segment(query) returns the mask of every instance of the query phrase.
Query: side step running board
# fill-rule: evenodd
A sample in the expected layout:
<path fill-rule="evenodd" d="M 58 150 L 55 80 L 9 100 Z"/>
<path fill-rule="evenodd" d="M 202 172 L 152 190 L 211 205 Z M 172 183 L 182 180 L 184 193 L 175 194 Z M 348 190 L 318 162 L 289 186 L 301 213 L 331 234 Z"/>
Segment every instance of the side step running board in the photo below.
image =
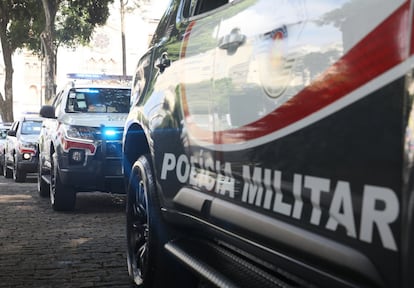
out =
<path fill-rule="evenodd" d="M 175 257 L 196 273 L 215 286 L 224 288 L 243 287 L 254 288 L 252 287 L 265 288 L 269 287 L 276 288 L 298 287 L 297 283 L 288 283 L 292 281 L 285 279 L 280 279 L 276 276 L 247 261 L 243 258 L 229 250 L 215 243 L 210 242 L 185 239 L 171 241 L 165 245 L 165 249 Z"/>

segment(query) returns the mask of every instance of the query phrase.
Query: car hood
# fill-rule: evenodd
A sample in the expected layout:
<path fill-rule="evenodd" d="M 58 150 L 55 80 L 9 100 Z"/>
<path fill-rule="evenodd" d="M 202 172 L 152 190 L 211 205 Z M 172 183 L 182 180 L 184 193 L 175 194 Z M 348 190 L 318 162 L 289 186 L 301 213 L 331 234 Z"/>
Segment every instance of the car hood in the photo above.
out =
<path fill-rule="evenodd" d="M 26 135 L 21 134 L 20 136 L 20 140 L 26 142 L 34 143 L 38 143 L 39 139 L 39 135 L 38 134 L 34 134 Z"/>
<path fill-rule="evenodd" d="M 70 125 L 82 126 L 95 127 L 99 127 L 103 125 L 111 127 L 123 127 L 128 113 L 66 113 L 60 120 L 64 123 Z"/>

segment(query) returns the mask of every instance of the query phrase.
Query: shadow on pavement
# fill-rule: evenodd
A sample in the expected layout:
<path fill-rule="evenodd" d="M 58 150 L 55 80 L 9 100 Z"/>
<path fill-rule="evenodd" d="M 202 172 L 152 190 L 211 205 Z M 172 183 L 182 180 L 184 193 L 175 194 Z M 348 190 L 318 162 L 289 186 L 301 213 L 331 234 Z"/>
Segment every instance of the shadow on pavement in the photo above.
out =
<path fill-rule="evenodd" d="M 115 213 L 119 212 L 124 213 L 125 211 L 125 195 L 119 194 L 111 194 L 99 192 L 81 192 L 77 194 L 76 207 L 74 213 Z"/>

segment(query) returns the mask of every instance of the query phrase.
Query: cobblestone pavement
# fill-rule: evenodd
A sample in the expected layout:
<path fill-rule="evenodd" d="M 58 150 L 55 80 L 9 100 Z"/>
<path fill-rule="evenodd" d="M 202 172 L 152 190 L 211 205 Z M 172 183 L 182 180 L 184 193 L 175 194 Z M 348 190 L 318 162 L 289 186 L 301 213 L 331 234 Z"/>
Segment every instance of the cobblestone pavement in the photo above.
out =
<path fill-rule="evenodd" d="M 125 197 L 121 195 L 113 195 L 102 193 L 79 193 L 75 212 L 65 213 L 54 212 L 50 206 L 49 199 L 43 199 L 37 194 L 36 178 L 28 179 L 26 183 L 17 183 L 0 175 L 0 287 L 34 287 L 38 288 L 61 287 L 130 287 L 128 278 L 126 258 L 125 217 L 124 213 Z"/>

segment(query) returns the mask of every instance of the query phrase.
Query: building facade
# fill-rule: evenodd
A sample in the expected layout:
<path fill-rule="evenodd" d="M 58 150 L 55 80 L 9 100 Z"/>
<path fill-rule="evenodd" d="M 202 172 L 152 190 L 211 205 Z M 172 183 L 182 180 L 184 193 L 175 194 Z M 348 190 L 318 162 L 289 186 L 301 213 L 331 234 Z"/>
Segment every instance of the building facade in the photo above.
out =
<path fill-rule="evenodd" d="M 88 46 L 72 48 L 59 47 L 57 57 L 57 68 L 56 83 L 58 87 L 68 82 L 66 75 L 70 73 L 109 74 L 123 75 L 122 46 L 120 2 L 116 0 L 111 9 L 111 14 L 105 26 L 97 27 Z M 38 112 L 41 106 L 45 104 L 44 95 L 44 61 L 27 50 L 18 50 L 13 56 L 13 100 L 14 118 L 26 112 Z M 125 28 L 126 75 L 132 75 L 139 58 L 146 50 L 151 36 L 166 5 L 168 0 L 154 0 L 150 1 L 143 1 L 147 4 L 134 9 L 128 9 L 124 18 Z M 4 96 L 4 64 L 0 62 L 0 91 Z"/>

